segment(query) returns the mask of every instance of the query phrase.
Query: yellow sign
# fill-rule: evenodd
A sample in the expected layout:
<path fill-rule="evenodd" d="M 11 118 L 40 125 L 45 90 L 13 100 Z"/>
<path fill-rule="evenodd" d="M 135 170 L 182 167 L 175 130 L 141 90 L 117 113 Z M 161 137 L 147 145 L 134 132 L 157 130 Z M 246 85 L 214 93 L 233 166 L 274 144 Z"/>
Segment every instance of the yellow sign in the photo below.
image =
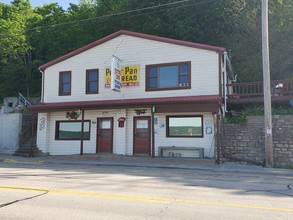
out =
<path fill-rule="evenodd" d="M 138 86 L 139 84 L 139 66 L 137 65 L 135 66 L 122 66 L 121 77 L 121 85 L 124 86 Z M 105 86 L 106 88 L 110 88 L 111 82 L 111 68 L 106 68 L 105 71 Z"/>

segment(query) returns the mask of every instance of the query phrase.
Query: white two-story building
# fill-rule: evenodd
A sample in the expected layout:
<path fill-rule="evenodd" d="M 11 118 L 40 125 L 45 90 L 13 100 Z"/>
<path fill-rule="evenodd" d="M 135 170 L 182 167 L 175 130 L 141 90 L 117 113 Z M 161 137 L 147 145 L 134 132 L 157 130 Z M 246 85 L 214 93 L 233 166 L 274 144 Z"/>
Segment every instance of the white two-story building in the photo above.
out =
<path fill-rule="evenodd" d="M 223 86 L 226 80 L 226 53 L 224 48 L 172 39 L 128 31 L 121 30 L 43 65 L 39 68 L 42 73 L 42 103 L 29 108 L 38 113 L 37 145 L 40 150 L 53 155 L 89 154 L 109 153 L 123 155 L 174 156 L 193 157 L 193 149 L 203 149 L 200 156 L 214 158 L 217 146 L 216 135 L 217 116 L 224 107 L 225 99 Z M 116 88 L 111 88 L 111 68 L 114 64 L 116 70 Z M 174 152 L 168 148 L 161 152 L 162 146 L 174 147 Z"/>

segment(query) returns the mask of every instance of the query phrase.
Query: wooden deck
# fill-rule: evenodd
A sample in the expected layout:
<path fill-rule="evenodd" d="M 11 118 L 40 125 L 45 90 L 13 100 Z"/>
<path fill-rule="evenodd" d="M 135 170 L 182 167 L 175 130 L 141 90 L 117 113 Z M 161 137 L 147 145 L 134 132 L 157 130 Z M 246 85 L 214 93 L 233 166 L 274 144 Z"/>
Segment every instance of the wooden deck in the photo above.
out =
<path fill-rule="evenodd" d="M 227 85 L 227 104 L 258 104 L 263 103 L 264 99 L 263 98 L 263 81 L 257 81 L 255 82 L 233 83 Z M 293 98 L 293 80 L 272 80 L 271 83 L 271 97 L 272 103 L 281 103 L 285 104 L 290 102 L 288 101 Z"/>

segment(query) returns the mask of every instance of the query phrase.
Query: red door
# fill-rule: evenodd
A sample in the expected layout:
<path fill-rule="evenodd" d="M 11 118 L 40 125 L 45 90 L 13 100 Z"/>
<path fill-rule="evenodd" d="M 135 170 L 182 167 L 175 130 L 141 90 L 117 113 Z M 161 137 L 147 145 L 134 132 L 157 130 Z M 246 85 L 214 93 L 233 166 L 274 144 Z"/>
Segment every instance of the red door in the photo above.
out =
<path fill-rule="evenodd" d="M 145 154 L 150 155 L 150 117 L 134 117 L 134 151 L 133 149 L 134 154 Z"/>
<path fill-rule="evenodd" d="M 96 149 L 97 153 L 112 153 L 113 147 L 113 118 L 98 118 L 97 121 L 97 144 Z"/>

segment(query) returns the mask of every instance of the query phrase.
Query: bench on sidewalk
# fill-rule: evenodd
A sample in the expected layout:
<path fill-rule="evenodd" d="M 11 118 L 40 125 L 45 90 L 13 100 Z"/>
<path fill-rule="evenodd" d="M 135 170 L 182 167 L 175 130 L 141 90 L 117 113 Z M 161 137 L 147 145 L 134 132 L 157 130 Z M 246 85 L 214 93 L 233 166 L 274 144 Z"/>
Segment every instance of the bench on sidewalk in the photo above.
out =
<path fill-rule="evenodd" d="M 171 146 L 161 146 L 157 149 L 159 150 L 158 155 L 159 153 L 159 157 L 173 157 L 180 158 L 178 157 L 191 158 L 203 158 L 204 156 L 204 149 L 199 147 L 189 147 Z"/>

